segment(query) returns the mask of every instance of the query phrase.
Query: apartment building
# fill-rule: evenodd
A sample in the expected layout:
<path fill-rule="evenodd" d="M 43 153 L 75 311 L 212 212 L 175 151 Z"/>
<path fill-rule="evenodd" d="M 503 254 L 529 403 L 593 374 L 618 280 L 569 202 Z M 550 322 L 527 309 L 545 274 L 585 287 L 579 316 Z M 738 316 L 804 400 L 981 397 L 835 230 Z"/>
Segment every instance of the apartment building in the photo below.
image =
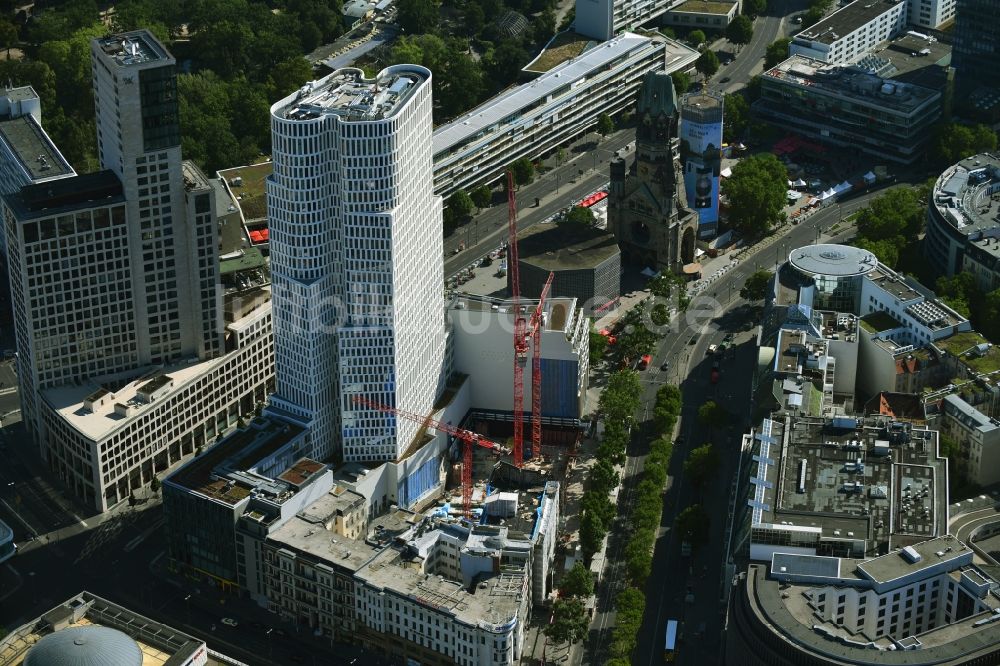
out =
<path fill-rule="evenodd" d="M 338 485 L 293 516 L 282 520 L 276 511 L 250 502 L 236 526 L 241 563 L 241 582 L 258 603 L 300 627 L 333 639 L 359 643 L 374 654 L 386 654 L 432 664 L 515 664 L 520 659 L 526 624 L 534 595 L 547 593 L 548 568 L 554 554 L 558 516 L 558 483 L 548 481 L 539 497 L 529 493 L 495 493 L 486 504 L 487 524 L 478 525 L 450 517 L 442 508 L 428 516 L 396 508 L 376 517 L 369 514 L 364 496 Z M 520 509 L 526 502 L 530 511 Z"/>
<path fill-rule="evenodd" d="M 939 30 L 946 29 L 955 19 L 959 3 L 955 0 L 908 0 L 907 21 L 919 29 L 926 28 L 932 30 Z"/>
<path fill-rule="evenodd" d="M 452 122 L 438 127 L 433 133 L 434 191 L 445 197 L 459 189 L 469 190 L 481 184 L 494 182 L 501 177 L 510 163 L 522 157 L 534 159 L 592 128 L 601 113 L 614 114 L 632 107 L 641 81 L 647 72 L 671 73 L 690 69 L 699 56 L 697 51 L 656 33 L 643 35 L 626 32 L 602 43 L 594 45 L 573 58 L 560 62 L 530 82 L 510 88 Z"/>
<path fill-rule="evenodd" d="M 423 67 L 404 65 L 387 68 L 370 80 L 359 69 L 342 69 L 308 85 L 271 106 L 274 172 L 267 180 L 272 285 L 274 296 L 277 393 L 271 402 L 276 411 L 309 428 L 315 459 L 336 455 L 347 461 L 394 461 L 410 447 L 422 426 L 355 401 L 358 397 L 418 414 L 430 413 L 446 379 L 444 305 L 442 301 L 442 203 L 432 189 L 431 128 L 431 72 Z"/>
<path fill-rule="evenodd" d="M 873 2 L 866 0 L 856 0 L 838 9 L 832 14 L 794 36 L 789 47 L 789 55 L 799 55 L 832 64 L 853 64 L 893 38 L 905 29 L 907 17 L 907 0 L 880 0 Z"/>

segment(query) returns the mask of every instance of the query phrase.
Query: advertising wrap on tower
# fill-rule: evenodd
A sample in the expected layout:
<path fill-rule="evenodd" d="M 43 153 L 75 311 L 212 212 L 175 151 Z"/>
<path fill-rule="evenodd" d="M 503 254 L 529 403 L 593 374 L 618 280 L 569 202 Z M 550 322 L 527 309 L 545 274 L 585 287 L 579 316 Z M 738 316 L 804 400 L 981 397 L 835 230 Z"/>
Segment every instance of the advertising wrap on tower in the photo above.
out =
<path fill-rule="evenodd" d="M 689 206 L 697 212 L 699 217 L 699 238 L 709 238 L 717 234 L 719 217 L 719 183 L 721 167 L 723 127 L 723 98 L 715 93 L 698 93 L 685 96 L 681 103 L 680 141 L 681 159 L 683 167 L 685 191 Z"/>

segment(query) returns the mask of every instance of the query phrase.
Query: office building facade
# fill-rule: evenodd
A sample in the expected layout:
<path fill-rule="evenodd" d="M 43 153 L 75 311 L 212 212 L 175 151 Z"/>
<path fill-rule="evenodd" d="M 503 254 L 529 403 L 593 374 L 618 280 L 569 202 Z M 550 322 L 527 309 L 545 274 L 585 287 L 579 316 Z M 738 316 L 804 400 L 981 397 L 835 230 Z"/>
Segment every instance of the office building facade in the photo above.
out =
<path fill-rule="evenodd" d="M 1000 13 L 1000 2 L 996 0 L 965 0 L 958 5 L 955 23 L 952 65 L 955 70 L 955 89 L 957 94 L 967 94 L 979 87 L 985 87 L 1000 91 L 1000 22 L 996 19 Z"/>
<path fill-rule="evenodd" d="M 139 363 L 163 364 L 194 356 L 205 360 L 222 352 L 222 326 L 218 303 L 218 239 L 214 221 L 214 198 L 208 192 L 187 190 L 182 165 L 175 59 L 149 31 L 139 30 L 92 40 L 91 47 L 98 149 L 101 168 L 114 172 L 121 180 L 129 223 L 130 269 L 139 298 L 135 303 Z M 189 206 L 196 214 L 188 219 Z"/>
<path fill-rule="evenodd" d="M 787 131 L 794 131 L 824 144 L 860 151 L 877 158 L 905 164 L 913 163 L 921 157 L 931 134 L 930 127 L 942 114 L 942 96 L 940 91 L 912 84 L 889 80 L 848 67 L 833 65 L 799 55 L 794 56 L 761 74 L 761 96 L 751 107 L 758 117 Z"/>
<path fill-rule="evenodd" d="M 192 164 L 181 162 L 174 59 L 147 30 L 96 38 L 91 45 L 101 171 L 25 186 L 3 198 L 3 223 L 7 238 L 23 418 L 49 466 L 83 502 L 101 512 L 126 499 L 151 479 L 207 443 L 264 400 L 273 383 L 271 311 L 266 297 L 246 307 L 232 302 L 230 325 L 223 330 L 215 198 L 210 180 Z M 55 170 L 54 148 L 32 168 L 44 162 Z M 36 143 L 45 136 L 33 133 Z"/>
<path fill-rule="evenodd" d="M 310 428 L 314 458 L 323 459 L 336 453 L 348 461 L 383 461 L 399 459 L 420 429 L 420 424 L 398 418 L 356 401 L 359 397 L 420 414 L 430 413 L 444 379 L 445 339 L 442 262 L 442 203 L 433 192 L 431 145 L 431 71 L 417 66 L 394 66 L 381 71 L 375 79 L 365 79 L 360 69 L 344 69 L 309 84 L 271 107 L 274 171 L 267 182 L 276 341 L 277 396 L 271 401 L 274 409 Z"/>
<path fill-rule="evenodd" d="M 75 172 L 41 126 L 41 107 L 38 95 L 30 86 L 6 88 L 0 96 L 0 196 L 16 193 L 22 187 L 31 184 L 49 182 L 74 176 Z M 7 257 L 5 227 L 0 232 L 0 256 Z"/>

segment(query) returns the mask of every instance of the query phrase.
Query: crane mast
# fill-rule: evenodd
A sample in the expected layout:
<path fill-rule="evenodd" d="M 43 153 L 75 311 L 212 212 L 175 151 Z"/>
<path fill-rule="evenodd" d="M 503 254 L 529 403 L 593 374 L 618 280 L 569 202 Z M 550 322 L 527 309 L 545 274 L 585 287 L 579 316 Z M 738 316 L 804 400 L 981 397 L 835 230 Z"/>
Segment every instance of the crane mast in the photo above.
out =
<path fill-rule="evenodd" d="M 354 403 L 423 424 L 423 426 L 443 432 L 464 441 L 462 479 L 463 512 L 466 518 L 471 518 L 472 475 L 473 445 L 489 449 L 499 455 L 507 454 L 511 451 L 502 445 L 483 436 L 478 433 L 438 421 L 433 418 L 382 404 L 366 398 L 358 396 L 354 398 Z"/>

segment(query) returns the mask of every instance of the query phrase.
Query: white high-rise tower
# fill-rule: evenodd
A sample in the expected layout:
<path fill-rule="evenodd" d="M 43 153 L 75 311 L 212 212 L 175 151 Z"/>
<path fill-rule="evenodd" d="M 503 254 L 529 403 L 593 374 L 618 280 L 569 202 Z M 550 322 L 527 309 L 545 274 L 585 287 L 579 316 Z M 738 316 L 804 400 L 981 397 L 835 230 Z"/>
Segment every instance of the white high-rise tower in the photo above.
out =
<path fill-rule="evenodd" d="M 164 364 L 193 357 L 209 359 L 223 352 L 223 333 L 218 298 L 218 255 L 213 196 L 209 192 L 195 193 L 194 182 L 183 174 L 175 59 L 149 30 L 138 30 L 91 40 L 95 115 L 101 168 L 113 171 L 121 181 L 126 201 L 129 268 L 135 287 L 136 344 L 139 364 Z"/>
<path fill-rule="evenodd" d="M 276 391 L 270 410 L 310 426 L 313 458 L 336 454 L 348 461 L 396 461 L 414 441 L 421 426 L 357 404 L 357 396 L 418 413 L 430 413 L 443 383 L 446 339 L 443 296 L 442 203 L 433 193 L 431 71 L 419 66 L 401 65 L 388 68 L 367 80 L 360 69 L 342 69 L 304 87 L 271 107 L 274 171 L 267 183 L 275 337 Z"/>

